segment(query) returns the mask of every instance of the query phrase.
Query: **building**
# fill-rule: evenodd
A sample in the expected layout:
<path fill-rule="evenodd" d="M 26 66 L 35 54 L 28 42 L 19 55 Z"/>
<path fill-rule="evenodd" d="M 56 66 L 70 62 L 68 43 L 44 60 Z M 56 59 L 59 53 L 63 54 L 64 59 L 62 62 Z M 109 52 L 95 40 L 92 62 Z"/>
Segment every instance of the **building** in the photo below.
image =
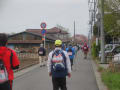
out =
<path fill-rule="evenodd" d="M 43 39 L 42 41 L 43 35 L 41 33 L 41 29 L 27 29 L 27 30 L 22 32 L 11 35 L 9 35 L 8 47 L 12 48 L 13 49 L 18 49 L 22 51 L 26 51 L 25 50 L 30 52 L 34 52 L 34 51 L 36 52 L 38 48 L 39 48 L 41 43 L 43 43 Z M 60 39 L 64 41 L 62 42 L 68 42 L 68 38 L 69 34 L 67 31 L 64 31 L 56 27 L 49 29 L 47 29 L 46 37 L 46 41 L 45 39 L 46 43 L 46 48 L 50 49 L 53 48 L 54 45 L 53 44 L 56 39 Z"/>

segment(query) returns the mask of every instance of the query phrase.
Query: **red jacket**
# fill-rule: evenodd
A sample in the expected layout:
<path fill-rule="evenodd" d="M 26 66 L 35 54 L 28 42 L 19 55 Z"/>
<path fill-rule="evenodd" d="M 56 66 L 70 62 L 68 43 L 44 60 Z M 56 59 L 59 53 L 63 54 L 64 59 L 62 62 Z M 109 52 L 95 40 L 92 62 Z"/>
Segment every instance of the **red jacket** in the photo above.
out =
<path fill-rule="evenodd" d="M 13 67 L 19 66 L 20 63 L 16 54 L 16 52 L 14 50 L 12 50 L 6 47 L 0 47 L 0 59 L 2 59 L 6 68 L 8 73 L 8 78 L 9 80 L 13 80 L 14 79 L 14 74 L 13 74 L 13 71 L 11 67 L 11 64 L 10 64 L 10 56 L 11 56 L 11 51 L 13 52 L 13 57 L 12 57 L 12 65 L 13 65 Z M 11 50 L 11 51 L 10 50 Z"/>
<path fill-rule="evenodd" d="M 82 49 L 84 52 L 88 52 L 89 50 L 88 46 L 86 45 L 85 44 L 82 48 Z"/>

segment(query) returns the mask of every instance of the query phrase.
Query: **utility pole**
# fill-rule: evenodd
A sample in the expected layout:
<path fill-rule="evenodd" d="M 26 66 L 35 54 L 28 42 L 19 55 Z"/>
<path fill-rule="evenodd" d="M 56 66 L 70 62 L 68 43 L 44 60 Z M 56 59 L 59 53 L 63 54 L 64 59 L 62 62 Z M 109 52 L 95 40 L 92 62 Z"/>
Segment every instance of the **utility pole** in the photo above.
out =
<path fill-rule="evenodd" d="M 93 19 L 95 25 L 95 21 L 96 13 L 96 0 L 94 0 L 94 18 Z"/>
<path fill-rule="evenodd" d="M 103 24 L 104 20 L 104 0 L 101 0 L 101 63 L 105 63 L 105 49 L 104 40 L 105 42 L 104 33 L 104 22 Z"/>
<path fill-rule="evenodd" d="M 75 20 L 74 22 L 74 43 L 75 41 Z"/>
<path fill-rule="evenodd" d="M 96 15 L 97 7 L 97 0 L 88 0 L 89 10 L 90 19 L 90 23 L 92 28 L 91 29 L 91 36 L 93 36 L 93 27 L 95 23 L 96 19 Z"/>

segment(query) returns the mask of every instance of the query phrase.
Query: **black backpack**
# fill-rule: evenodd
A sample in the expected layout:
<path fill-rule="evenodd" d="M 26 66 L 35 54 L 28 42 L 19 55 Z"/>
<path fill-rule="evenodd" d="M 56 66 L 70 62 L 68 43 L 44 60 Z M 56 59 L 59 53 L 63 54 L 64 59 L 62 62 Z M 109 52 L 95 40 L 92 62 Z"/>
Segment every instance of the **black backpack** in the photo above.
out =
<path fill-rule="evenodd" d="M 40 49 L 39 47 L 38 54 L 41 56 L 45 56 L 45 49 L 41 47 Z"/>

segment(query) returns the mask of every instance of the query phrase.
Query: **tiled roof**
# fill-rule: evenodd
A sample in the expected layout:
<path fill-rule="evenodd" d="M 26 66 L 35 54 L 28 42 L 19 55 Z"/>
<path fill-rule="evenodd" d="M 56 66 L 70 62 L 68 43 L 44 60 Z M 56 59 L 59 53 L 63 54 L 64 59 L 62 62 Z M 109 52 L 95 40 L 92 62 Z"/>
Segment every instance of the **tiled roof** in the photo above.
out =
<path fill-rule="evenodd" d="M 64 31 L 56 27 L 50 29 L 46 29 L 48 35 L 49 34 L 54 34 L 58 33 L 65 34 L 70 34 L 66 31 Z M 43 29 L 27 29 L 26 32 L 36 33 L 41 35 L 41 30 Z"/>
<path fill-rule="evenodd" d="M 50 33 L 57 33 L 66 34 L 70 34 L 68 32 L 63 30 L 56 27 L 53 28 L 49 29 L 48 29 L 47 33 L 49 34 Z"/>

